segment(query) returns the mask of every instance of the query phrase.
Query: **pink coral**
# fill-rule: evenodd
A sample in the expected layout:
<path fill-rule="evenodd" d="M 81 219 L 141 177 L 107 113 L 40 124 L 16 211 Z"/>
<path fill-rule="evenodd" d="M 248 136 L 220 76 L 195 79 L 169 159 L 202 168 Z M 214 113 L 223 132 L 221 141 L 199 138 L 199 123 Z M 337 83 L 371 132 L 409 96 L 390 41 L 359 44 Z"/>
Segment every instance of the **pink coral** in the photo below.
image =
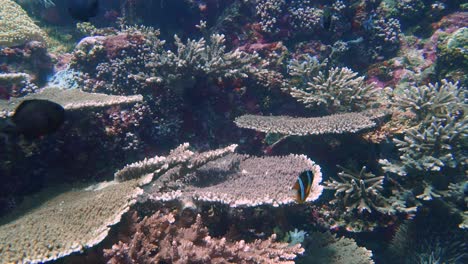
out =
<path fill-rule="evenodd" d="M 145 217 L 141 222 L 136 224 L 135 232 L 130 241 L 125 243 L 121 241 L 110 249 L 104 250 L 104 255 L 110 264 L 127 263 L 238 263 L 292 263 L 297 254 L 302 254 L 304 250 L 299 244 L 290 247 L 287 243 L 275 242 L 277 236 L 273 234 L 270 238 L 263 240 L 258 239 L 250 243 L 243 241 L 229 241 L 225 238 L 215 238 L 210 236 L 207 228 L 203 225 L 201 216 L 197 215 L 192 224 L 185 225 L 187 219 L 180 218 L 176 220 L 176 216 L 172 213 L 164 213 L 159 211 L 149 217 Z"/>

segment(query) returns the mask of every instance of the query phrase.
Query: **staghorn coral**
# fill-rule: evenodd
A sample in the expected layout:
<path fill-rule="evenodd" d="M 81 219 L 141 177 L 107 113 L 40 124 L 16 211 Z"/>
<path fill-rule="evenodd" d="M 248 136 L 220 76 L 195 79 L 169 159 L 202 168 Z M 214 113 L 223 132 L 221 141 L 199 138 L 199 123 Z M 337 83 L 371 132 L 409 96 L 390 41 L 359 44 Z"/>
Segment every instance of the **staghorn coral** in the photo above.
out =
<path fill-rule="evenodd" d="M 306 60 L 301 63 L 295 62 L 291 63 L 288 68 L 292 76 L 296 76 L 303 72 L 303 81 L 296 86 L 282 89 L 289 93 L 300 102 L 304 103 L 306 107 L 313 108 L 321 107 L 325 109 L 330 113 L 357 111 L 366 109 L 376 104 L 379 98 L 379 92 L 373 84 L 365 84 L 364 77 L 356 77 L 358 74 L 347 68 L 332 68 L 327 71 L 319 70 L 316 76 L 310 74 L 323 64 L 311 59 Z"/>
<path fill-rule="evenodd" d="M 449 115 L 445 120 L 441 120 L 434 116 L 427 127 L 423 125 L 417 127 L 408 129 L 404 132 L 404 136 L 403 140 L 397 139 L 393 139 L 401 154 L 400 158 L 402 167 L 399 175 L 406 175 L 407 172 L 412 170 L 425 171 L 439 171 L 446 166 L 452 168 L 468 166 L 468 158 L 466 153 L 468 134 L 468 119 L 465 115 L 461 116 L 455 116 Z"/>
<path fill-rule="evenodd" d="M 167 56 L 170 63 L 175 69 L 173 73 L 184 72 L 189 76 L 192 75 L 200 75 L 217 78 L 217 77 L 226 78 L 247 78 L 249 73 L 254 73 L 254 68 L 250 65 L 256 62 L 258 58 L 256 53 L 251 54 L 243 52 L 238 49 L 228 52 L 225 51 L 225 36 L 222 34 L 212 34 L 208 43 L 202 38 L 197 41 L 188 39 L 186 45 L 175 35 L 175 44 L 177 47 L 177 51 L 175 54 L 168 50 Z"/>
<path fill-rule="evenodd" d="M 294 263 L 293 259 L 304 251 L 300 244 L 289 247 L 288 243 L 275 242 L 276 238 L 275 234 L 264 240 L 258 239 L 252 242 L 248 243 L 243 240 L 237 241 L 230 241 L 225 238 L 216 238 L 209 235 L 208 230 L 203 224 L 200 214 L 189 226 L 185 225 L 181 219 L 172 213 L 164 214 L 159 211 L 136 224 L 136 231 L 131 240 L 126 243 L 120 242 L 109 249 L 104 250 L 104 254 L 110 264 L 127 263 L 222 263 Z"/>
<path fill-rule="evenodd" d="M 32 94 L 19 98 L 12 98 L 10 101 L 0 100 L 0 117 L 12 115 L 16 106 L 20 104 L 22 101 L 32 99 L 46 99 L 57 103 L 63 106 L 67 110 L 74 110 L 86 108 L 91 108 L 102 107 L 121 104 L 130 104 L 142 101 L 143 99 L 141 95 L 127 96 L 115 96 L 103 94 L 83 92 L 77 89 L 71 89 L 67 90 L 54 87 L 50 87 L 45 89 L 44 89 L 38 93 Z"/>
<path fill-rule="evenodd" d="M 322 233 L 320 232 L 312 232 L 305 241 L 306 249 L 306 254 L 303 259 L 300 259 L 297 263 L 317 264 L 321 263 L 334 264 L 340 264 L 344 263 L 349 264 L 373 264 L 372 255 L 373 257 L 372 251 L 369 250 L 363 247 L 359 247 L 353 239 L 344 237 L 337 237 L 329 232 Z"/>
<path fill-rule="evenodd" d="M 21 212 L 3 220 L 0 226 L 0 263 L 39 263 L 60 258 L 93 246 L 102 241 L 107 235 L 111 226 L 119 222 L 121 217 L 136 200 L 136 198 L 142 191 L 138 186 L 145 183 L 139 180 L 134 180 L 123 183 L 105 182 L 84 188 L 67 190 L 46 200 L 32 209 Z"/>
<path fill-rule="evenodd" d="M 9 47 L 14 46 L 21 45 L 34 40 L 44 42 L 46 38 L 45 33 L 38 27 L 21 7 L 21 6 L 11 0 L 0 0 L 0 46 L 5 46 Z"/>
<path fill-rule="evenodd" d="M 339 180 L 333 179 L 330 181 L 325 182 L 325 188 L 335 190 L 335 199 L 330 202 L 333 204 L 337 204 L 348 212 L 356 210 L 361 213 L 365 211 L 370 213 L 374 210 L 387 214 L 393 214 L 395 211 L 384 197 L 381 192 L 383 189 L 383 184 L 384 176 L 377 176 L 370 172 L 367 172 L 365 166 L 357 173 L 339 166 L 338 167 L 343 170 L 338 175 Z"/>
<path fill-rule="evenodd" d="M 468 118 L 466 114 L 467 105 L 465 96 L 466 92 L 464 88 L 442 79 L 441 83 L 432 84 L 415 87 L 405 90 L 403 94 L 394 94 L 392 99 L 392 104 L 396 107 L 413 114 L 415 121 L 410 124 L 413 126 L 405 130 L 403 134 L 403 139 L 396 138 L 393 140 L 401 153 L 400 158 L 401 162 L 391 162 L 387 160 L 381 160 L 384 170 L 401 175 L 406 175 L 410 170 L 423 171 L 440 171 L 443 167 L 458 168 L 463 168 L 468 164 L 467 160 L 466 151 L 468 123 Z"/>
<path fill-rule="evenodd" d="M 404 111 L 408 111 L 414 115 L 414 120 L 411 124 L 416 125 L 422 122 L 430 122 L 433 117 L 443 118 L 448 115 L 462 110 L 464 106 L 466 93 L 464 87 L 460 87 L 458 83 L 453 83 L 444 79 L 439 83 L 417 86 L 412 86 L 401 91 L 394 91 L 391 100 L 391 104 L 395 107 Z"/>
<path fill-rule="evenodd" d="M 180 175 L 179 170 L 169 170 L 151 185 L 148 191 L 150 200 L 159 201 L 178 200 L 184 202 L 198 201 L 204 203 L 210 203 L 215 202 L 227 204 L 231 207 L 253 207 L 266 204 L 276 206 L 295 203 L 295 197 L 291 190 L 299 174 L 305 170 L 312 170 L 314 177 L 311 192 L 305 201 L 315 201 L 322 192 L 323 188 L 320 184 L 322 177 L 320 167 L 303 155 L 292 155 L 281 157 L 252 157 L 245 155 L 232 154 L 223 158 L 212 161 L 188 174 Z M 165 178 L 180 179 L 184 183 L 175 187 L 168 184 Z"/>
<path fill-rule="evenodd" d="M 219 113 L 220 108 L 225 111 L 225 107 L 217 106 L 213 102 L 222 99 L 230 103 L 237 98 L 228 97 L 227 89 L 217 89 L 232 81 L 240 82 L 248 76 L 255 76 L 257 69 L 253 64 L 258 61 L 258 55 L 238 50 L 227 51 L 224 36 L 216 34 L 207 39 L 191 40 L 183 41 L 177 37 L 170 50 L 164 49 L 164 41 L 159 39 L 159 31 L 149 27 L 125 27 L 111 35 L 84 38 L 77 47 L 72 58 L 71 69 L 81 72 L 76 82 L 86 91 L 123 95 L 142 94 L 151 111 L 151 118 L 156 121 L 146 123 L 147 129 L 144 133 L 151 134 L 154 141 L 166 142 L 170 140 L 177 144 L 180 138 L 188 137 L 192 134 L 213 132 L 198 128 L 204 125 L 200 121 L 208 123 L 214 121 L 228 123 L 224 115 Z M 198 126 L 191 131 L 186 131 L 182 134 L 182 120 L 189 122 L 183 114 L 191 112 L 190 117 Z M 209 125 L 210 129 L 218 129 L 218 126 Z"/>
<path fill-rule="evenodd" d="M 377 125 L 376 121 L 386 116 L 388 112 L 381 110 L 370 110 L 366 111 L 350 113 L 336 114 L 326 116 L 305 118 L 284 116 L 270 116 L 248 115 L 237 117 L 234 121 L 238 127 L 246 128 L 267 133 L 276 133 L 288 135 L 297 135 L 301 136 L 310 135 L 333 134 L 354 133 L 373 128 Z"/>

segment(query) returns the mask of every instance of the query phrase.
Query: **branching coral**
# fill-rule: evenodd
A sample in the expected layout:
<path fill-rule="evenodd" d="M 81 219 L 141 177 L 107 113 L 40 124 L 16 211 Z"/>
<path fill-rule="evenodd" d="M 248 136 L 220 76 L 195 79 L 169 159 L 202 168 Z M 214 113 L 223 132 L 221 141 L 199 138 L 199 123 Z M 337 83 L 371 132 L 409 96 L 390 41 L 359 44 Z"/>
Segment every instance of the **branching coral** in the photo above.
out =
<path fill-rule="evenodd" d="M 285 0 L 258 0 L 256 4 L 256 10 L 257 14 L 260 18 L 260 24 L 264 32 L 274 33 L 278 31 L 278 24 L 286 3 Z"/>
<path fill-rule="evenodd" d="M 167 57 L 166 67 L 173 68 L 172 74 L 180 77 L 185 76 L 199 76 L 200 74 L 214 78 L 220 77 L 223 78 L 245 78 L 255 70 L 251 65 L 259 59 L 256 54 L 250 54 L 237 50 L 226 52 L 225 41 L 225 36 L 221 34 L 213 34 L 208 42 L 202 38 L 197 41 L 188 39 L 186 45 L 175 35 L 175 44 L 177 48 L 177 52 L 168 51 L 166 55 Z"/>
<path fill-rule="evenodd" d="M 0 98 L 1 99 L 9 99 L 9 97 L 17 97 L 24 96 L 30 93 L 36 92 L 39 88 L 34 84 L 30 82 L 30 76 L 25 73 L 0 73 L 0 91 L 8 98 Z"/>
<path fill-rule="evenodd" d="M 401 163 L 393 163 L 383 160 L 381 162 L 384 166 L 385 170 L 403 175 L 407 174 L 408 170 L 427 171 L 438 171 L 445 167 L 456 168 L 456 167 L 463 168 L 467 163 L 466 149 L 467 145 L 468 129 L 468 118 L 466 114 L 467 105 L 465 95 L 465 89 L 453 83 L 444 80 L 439 84 L 433 84 L 416 87 L 412 87 L 401 94 L 394 95 L 392 104 L 401 109 L 412 113 L 415 117 L 415 122 L 412 127 L 404 131 L 404 135 L 403 139 L 393 139 L 401 153 Z"/>
<path fill-rule="evenodd" d="M 292 76 L 297 76 L 302 74 L 303 81 L 296 86 L 284 89 L 300 102 L 304 103 L 306 107 L 313 108 L 322 107 L 326 109 L 329 113 L 344 112 L 363 110 L 372 106 L 378 102 L 378 91 L 373 84 L 366 84 L 363 77 L 357 77 L 358 74 L 347 68 L 332 68 L 327 71 L 317 69 L 322 67 L 323 63 L 319 63 L 313 59 L 307 59 L 302 62 L 293 61 L 288 68 Z M 312 76 L 311 72 L 318 72 Z"/>
<path fill-rule="evenodd" d="M 276 234 L 265 240 L 258 240 L 248 243 L 243 240 L 237 241 L 229 241 L 225 238 L 216 238 L 209 235 L 208 230 L 203 224 L 199 214 L 190 226 L 184 226 L 185 219 L 177 219 L 173 213 L 165 214 L 158 211 L 149 217 L 145 217 L 141 222 L 137 223 L 135 228 L 136 232 L 128 243 L 119 242 L 110 249 L 104 251 L 105 256 L 109 259 L 108 263 L 116 264 L 121 263 L 223 263 L 294 263 L 293 259 L 304 251 L 300 244 L 291 246 L 287 243 L 275 242 Z"/>
<path fill-rule="evenodd" d="M 220 78 L 245 78 L 255 70 L 252 64 L 258 60 L 258 56 L 238 50 L 226 51 L 224 35 L 214 34 L 208 41 L 203 38 L 196 40 L 189 39 L 185 43 L 175 35 L 175 41 L 176 51 L 164 50 L 163 46 L 165 42 L 158 38 L 160 32 L 149 27 L 126 27 L 115 36 L 97 37 L 86 38 L 80 42 L 74 53 L 73 67 L 84 71 L 81 82 L 90 90 L 94 91 L 99 90 L 115 94 L 141 93 L 145 94 L 149 92 L 148 88 L 161 86 L 176 90 L 180 88 L 191 88 L 197 79 L 209 77 L 205 82 L 209 82 Z M 91 70 L 90 65 L 96 65 Z"/>
<path fill-rule="evenodd" d="M 321 27 L 324 19 L 324 10 L 313 6 L 313 1 L 309 0 L 304 0 L 300 1 L 292 1 L 292 4 L 289 6 L 288 11 L 291 20 L 290 23 L 292 27 L 296 30 L 305 32 L 310 31 L 316 30 Z"/>
<path fill-rule="evenodd" d="M 421 122 L 430 122 L 433 117 L 443 118 L 450 114 L 463 110 L 463 106 L 466 92 L 464 88 L 459 86 L 458 83 L 453 83 L 446 80 L 443 80 L 439 83 L 417 86 L 413 86 L 401 91 L 396 91 L 393 95 L 391 99 L 394 106 L 404 111 L 408 111 L 415 116 L 413 124 L 417 124 Z"/>
<path fill-rule="evenodd" d="M 338 204 L 346 209 L 348 212 L 356 209 L 360 212 L 366 211 L 371 212 L 374 210 L 384 213 L 394 213 L 394 210 L 389 205 L 382 194 L 384 176 L 377 176 L 370 172 L 367 172 L 365 165 L 358 174 L 340 166 L 343 171 L 338 174 L 338 180 L 333 179 L 330 181 L 325 182 L 325 188 L 335 190 L 335 199 L 331 201 L 331 203 Z"/>
<path fill-rule="evenodd" d="M 458 166 L 462 167 L 468 165 L 466 153 L 468 134 L 468 118 L 465 116 L 455 116 L 449 115 L 443 120 L 433 117 L 430 123 L 427 127 L 423 125 L 419 127 L 407 129 L 404 134 L 403 140 L 393 139 L 401 154 L 400 158 L 403 165 L 403 171 L 414 169 L 421 171 L 439 171 L 445 166 L 453 168 Z"/>

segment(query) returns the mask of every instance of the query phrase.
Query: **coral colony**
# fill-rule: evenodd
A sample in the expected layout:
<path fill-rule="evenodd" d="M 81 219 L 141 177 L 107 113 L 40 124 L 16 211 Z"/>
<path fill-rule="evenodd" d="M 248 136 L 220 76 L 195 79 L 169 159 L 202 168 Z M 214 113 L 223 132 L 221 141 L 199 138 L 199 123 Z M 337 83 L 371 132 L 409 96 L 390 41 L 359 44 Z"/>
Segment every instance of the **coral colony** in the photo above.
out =
<path fill-rule="evenodd" d="M 0 0 L 0 223 L 0 264 L 7 263 L 368 263 L 467 263 L 468 191 L 468 5 L 462 0 L 331 0 L 188 0 L 154 1 L 137 0 L 103 1 Z"/>

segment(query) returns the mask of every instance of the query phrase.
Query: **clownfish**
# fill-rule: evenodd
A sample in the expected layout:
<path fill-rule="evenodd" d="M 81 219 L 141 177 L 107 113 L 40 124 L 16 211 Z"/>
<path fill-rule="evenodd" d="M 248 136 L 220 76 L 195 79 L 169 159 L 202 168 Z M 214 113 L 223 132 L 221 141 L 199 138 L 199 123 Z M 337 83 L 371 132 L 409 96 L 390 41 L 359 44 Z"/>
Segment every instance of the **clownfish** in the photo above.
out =
<path fill-rule="evenodd" d="M 292 188 L 294 191 L 295 189 L 296 200 L 299 204 L 304 203 L 306 199 L 310 193 L 313 181 L 313 179 L 314 175 L 313 175 L 312 171 L 308 170 L 307 171 L 303 171 L 298 177 Z"/>

